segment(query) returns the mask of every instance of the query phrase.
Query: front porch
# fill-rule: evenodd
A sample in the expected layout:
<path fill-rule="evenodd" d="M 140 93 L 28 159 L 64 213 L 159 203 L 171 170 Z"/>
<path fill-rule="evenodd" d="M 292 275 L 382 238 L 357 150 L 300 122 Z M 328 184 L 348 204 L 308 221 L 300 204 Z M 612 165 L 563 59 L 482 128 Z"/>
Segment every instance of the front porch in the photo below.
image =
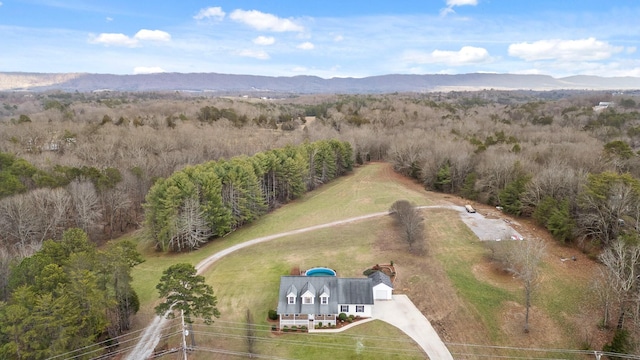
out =
<path fill-rule="evenodd" d="M 325 315 L 303 314 L 280 314 L 279 317 L 280 328 L 283 328 L 285 326 L 289 327 L 296 326 L 306 326 L 313 329 L 316 324 L 322 323 L 322 326 L 335 326 L 336 324 L 337 315 L 333 314 Z"/>

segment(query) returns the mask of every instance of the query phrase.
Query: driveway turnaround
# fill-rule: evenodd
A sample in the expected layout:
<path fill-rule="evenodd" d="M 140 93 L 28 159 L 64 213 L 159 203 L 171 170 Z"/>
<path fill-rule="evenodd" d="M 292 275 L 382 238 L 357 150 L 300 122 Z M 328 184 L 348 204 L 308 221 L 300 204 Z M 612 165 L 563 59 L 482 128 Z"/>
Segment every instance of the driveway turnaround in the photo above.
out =
<path fill-rule="evenodd" d="M 406 295 L 393 295 L 393 300 L 375 300 L 373 311 L 373 318 L 386 322 L 396 327 L 401 330 L 409 336 L 426 352 L 430 359 L 437 360 L 453 360 L 453 357 L 425 316 L 420 312 Z"/>

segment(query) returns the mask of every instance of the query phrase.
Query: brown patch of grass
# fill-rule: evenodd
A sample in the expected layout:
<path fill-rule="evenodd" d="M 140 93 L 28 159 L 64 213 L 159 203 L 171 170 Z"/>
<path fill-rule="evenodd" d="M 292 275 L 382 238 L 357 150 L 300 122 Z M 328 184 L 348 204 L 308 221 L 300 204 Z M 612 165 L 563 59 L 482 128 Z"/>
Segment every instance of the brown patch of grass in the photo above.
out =
<path fill-rule="evenodd" d="M 508 301 L 503 304 L 501 312 L 500 327 L 505 334 L 509 334 L 510 341 L 509 345 L 513 347 L 528 347 L 534 344 L 539 347 L 554 348 L 558 346 L 558 340 L 563 337 L 562 328 L 558 327 L 555 321 L 552 320 L 546 312 L 535 306 L 531 307 L 529 319 L 529 332 L 525 333 L 524 329 L 525 319 L 525 308 L 522 304 L 512 301 Z"/>
<path fill-rule="evenodd" d="M 510 273 L 502 269 L 501 265 L 488 261 L 474 264 L 472 268 L 474 276 L 480 281 L 483 281 L 491 284 L 495 286 L 511 290 L 520 289 L 522 288 L 522 284 Z"/>

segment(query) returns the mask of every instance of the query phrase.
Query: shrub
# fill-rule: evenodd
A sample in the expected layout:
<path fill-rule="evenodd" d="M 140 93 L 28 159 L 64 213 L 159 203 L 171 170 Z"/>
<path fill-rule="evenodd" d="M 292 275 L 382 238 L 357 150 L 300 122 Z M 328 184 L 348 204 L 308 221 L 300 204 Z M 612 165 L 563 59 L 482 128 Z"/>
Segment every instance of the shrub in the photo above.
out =
<path fill-rule="evenodd" d="M 268 312 L 268 318 L 271 320 L 276 320 L 278 319 L 278 315 L 276 310 L 270 309 Z"/>
<path fill-rule="evenodd" d="M 276 325 L 275 324 L 271 326 L 271 330 L 274 331 L 278 330 L 277 329 Z"/>
<path fill-rule="evenodd" d="M 322 322 L 318 322 L 317 325 L 318 328 L 321 328 L 322 326 Z"/>
<path fill-rule="evenodd" d="M 616 331 L 613 338 L 611 342 L 604 345 L 602 351 L 609 352 L 622 353 L 620 354 L 626 353 L 630 350 L 631 346 L 629 338 L 629 334 L 627 330 L 623 329 L 617 330 Z M 618 359 L 618 357 L 609 357 L 613 359 Z"/>
<path fill-rule="evenodd" d="M 346 313 L 340 313 L 338 316 L 339 320 L 344 321 L 348 318 L 347 317 Z"/>
<path fill-rule="evenodd" d="M 293 266 L 290 271 L 290 275 L 294 275 L 296 276 L 301 275 L 300 267 L 298 266 Z"/>
<path fill-rule="evenodd" d="M 366 269 L 363 273 L 364 276 L 368 276 L 376 271 L 376 270 L 369 268 L 370 269 Z"/>

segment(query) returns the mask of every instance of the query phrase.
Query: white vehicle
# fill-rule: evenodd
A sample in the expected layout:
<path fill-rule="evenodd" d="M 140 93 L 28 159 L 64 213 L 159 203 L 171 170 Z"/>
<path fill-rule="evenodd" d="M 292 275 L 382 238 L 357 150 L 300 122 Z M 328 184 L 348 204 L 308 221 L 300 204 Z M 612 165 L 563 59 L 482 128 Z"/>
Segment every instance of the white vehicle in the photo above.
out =
<path fill-rule="evenodd" d="M 468 213 L 475 213 L 476 211 L 472 206 L 467 204 L 466 206 L 465 204 L 465 208 Z"/>

